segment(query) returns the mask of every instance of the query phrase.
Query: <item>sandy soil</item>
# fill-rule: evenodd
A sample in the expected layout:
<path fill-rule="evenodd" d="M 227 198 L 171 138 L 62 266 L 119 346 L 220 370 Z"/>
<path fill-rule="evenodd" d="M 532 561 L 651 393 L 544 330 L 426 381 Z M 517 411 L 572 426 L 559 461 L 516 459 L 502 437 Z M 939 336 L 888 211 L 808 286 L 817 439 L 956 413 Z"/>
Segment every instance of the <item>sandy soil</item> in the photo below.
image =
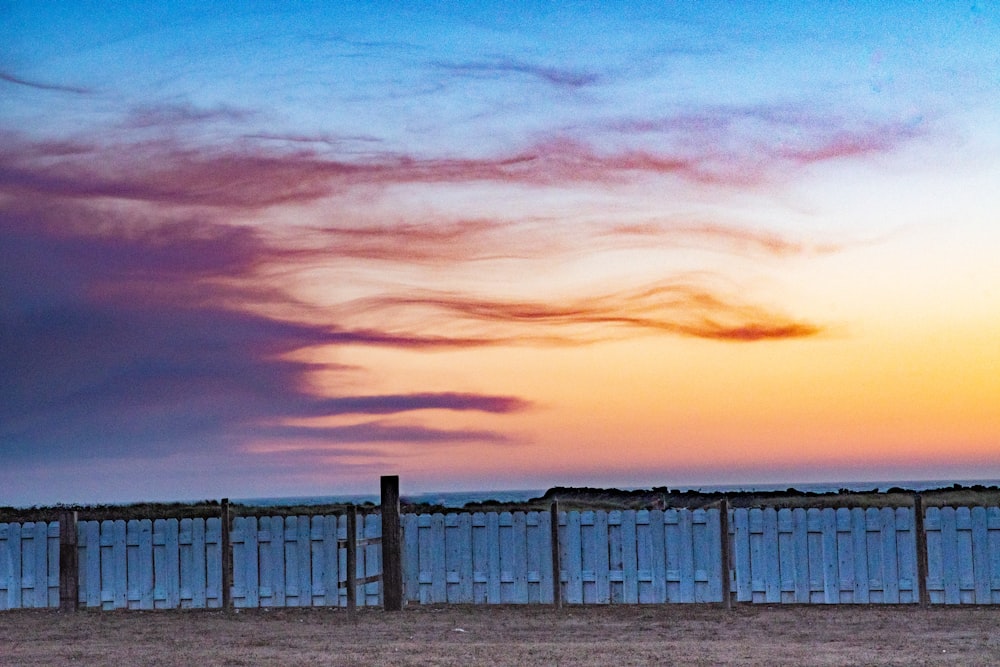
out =
<path fill-rule="evenodd" d="M 352 620 L 344 610 L 319 609 L 256 611 L 79 612 L 73 615 L 41 610 L 0 612 L 0 665 L 490 665 L 752 665 L 1000 665 L 1000 607 L 780 606 L 740 606 L 729 612 L 713 605 L 664 605 L 548 608 L 538 607 L 413 607 L 397 614 L 361 609 Z"/>

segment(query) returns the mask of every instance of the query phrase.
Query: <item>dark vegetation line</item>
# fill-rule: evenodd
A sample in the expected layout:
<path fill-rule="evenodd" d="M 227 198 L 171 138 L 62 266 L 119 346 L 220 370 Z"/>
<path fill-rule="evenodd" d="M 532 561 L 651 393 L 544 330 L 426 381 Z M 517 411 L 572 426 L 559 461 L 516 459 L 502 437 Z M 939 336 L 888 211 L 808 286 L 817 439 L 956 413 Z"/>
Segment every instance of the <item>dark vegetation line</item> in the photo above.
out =
<path fill-rule="evenodd" d="M 467 503 L 463 508 L 452 508 L 430 503 L 414 503 L 402 498 L 401 513 L 455 513 L 485 511 L 547 511 L 557 499 L 562 510 L 607 510 L 689 508 L 693 509 L 709 507 L 727 497 L 730 507 L 821 508 L 858 507 L 912 507 L 915 491 L 895 486 L 886 492 L 841 490 L 834 492 L 808 492 L 791 488 L 781 491 L 704 492 L 693 490 L 682 491 L 665 487 L 637 490 L 627 490 L 581 487 L 553 487 L 540 497 L 516 503 L 487 500 Z M 56 521 L 61 510 L 76 510 L 79 520 L 98 520 L 219 517 L 221 508 L 219 499 L 190 502 L 145 502 L 128 504 L 58 505 L 23 508 L 0 506 L 0 522 Z M 920 492 L 925 507 L 1000 506 L 1000 486 L 954 485 Z M 346 511 L 347 504 L 258 505 L 230 503 L 230 511 L 233 516 L 283 516 L 340 514 Z M 362 511 L 376 512 L 379 507 L 370 501 L 357 506 Z"/>

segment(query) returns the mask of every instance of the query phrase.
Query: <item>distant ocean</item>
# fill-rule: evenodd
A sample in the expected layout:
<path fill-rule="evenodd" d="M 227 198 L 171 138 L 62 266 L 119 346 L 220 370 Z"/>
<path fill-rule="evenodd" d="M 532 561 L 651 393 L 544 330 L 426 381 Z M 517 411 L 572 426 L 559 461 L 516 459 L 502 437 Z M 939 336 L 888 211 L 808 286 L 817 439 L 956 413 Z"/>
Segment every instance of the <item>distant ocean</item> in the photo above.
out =
<path fill-rule="evenodd" d="M 884 492 L 895 487 L 916 491 L 948 487 L 958 484 L 967 487 L 977 485 L 988 486 L 1000 486 L 1000 480 L 913 480 L 909 481 L 882 481 L 766 484 L 678 486 L 669 486 L 670 490 L 713 492 L 732 492 L 781 491 L 791 488 L 804 492 L 823 493 L 835 492 L 841 489 L 852 491 L 872 491 Z M 402 495 L 402 499 L 407 502 L 432 504 L 450 508 L 460 508 L 471 502 L 490 500 L 513 503 L 526 501 L 543 495 L 547 489 L 528 489 L 524 490 L 496 490 L 429 492 Z M 312 505 L 343 503 L 363 504 L 367 501 L 378 505 L 380 498 L 376 495 L 344 495 L 254 498 L 233 499 L 234 502 L 259 506 Z M 632 490 L 651 487 L 608 487 Z"/>

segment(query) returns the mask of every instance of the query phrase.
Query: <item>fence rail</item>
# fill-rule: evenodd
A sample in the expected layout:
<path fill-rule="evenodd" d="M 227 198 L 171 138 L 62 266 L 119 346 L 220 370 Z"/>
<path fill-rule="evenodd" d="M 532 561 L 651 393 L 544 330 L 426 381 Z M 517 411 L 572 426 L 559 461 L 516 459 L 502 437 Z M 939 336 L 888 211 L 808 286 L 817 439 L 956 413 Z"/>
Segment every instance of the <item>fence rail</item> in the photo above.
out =
<path fill-rule="evenodd" d="M 907 508 L 780 509 L 683 509 L 624 511 L 531 511 L 401 515 L 400 546 L 403 597 L 410 603 L 533 604 L 580 604 L 696 602 L 909 604 L 925 601 L 932 604 L 1000 604 L 1000 507 L 929 508 L 918 515 Z M 322 606 L 377 605 L 385 603 L 383 517 L 376 513 L 357 517 L 353 558 L 348 559 L 348 516 L 234 517 L 229 528 L 230 554 L 225 557 L 223 521 L 219 518 L 78 522 L 76 528 L 78 604 L 86 608 L 119 609 Z M 60 606 L 60 522 L 0 523 L 0 609 Z M 222 587 L 229 567 L 232 576 L 228 600 Z"/>

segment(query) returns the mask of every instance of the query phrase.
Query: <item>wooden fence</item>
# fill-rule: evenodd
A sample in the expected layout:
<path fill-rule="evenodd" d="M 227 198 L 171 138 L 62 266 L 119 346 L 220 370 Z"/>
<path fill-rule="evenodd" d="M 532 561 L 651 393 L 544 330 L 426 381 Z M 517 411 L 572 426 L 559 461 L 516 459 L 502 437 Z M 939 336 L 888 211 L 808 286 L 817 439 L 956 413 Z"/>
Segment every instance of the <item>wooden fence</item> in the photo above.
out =
<path fill-rule="evenodd" d="M 27 522 L 25 523 L 0 523 L 0 609 L 57 607 L 59 603 L 59 536 L 59 522 Z"/>
<path fill-rule="evenodd" d="M 401 516 L 401 562 L 403 594 L 409 603 L 540 604 L 668 603 L 672 602 L 861 603 L 1000 604 L 1000 507 L 929 508 L 921 514 L 907 508 L 800 509 L 668 510 L 409 514 Z M 78 522 L 75 533 L 76 575 L 80 606 L 103 609 L 154 609 L 196 607 L 349 606 L 351 597 L 360 605 L 384 604 L 382 517 L 374 513 L 357 519 L 353 557 L 347 547 L 348 520 L 346 516 L 236 517 L 227 531 L 221 518 Z M 0 523 L 0 609 L 60 606 L 60 523 Z M 355 595 L 350 596 L 346 583 L 354 566 Z"/>
<path fill-rule="evenodd" d="M 719 510 L 670 510 L 558 512 L 558 525 L 560 600 L 567 603 L 628 603 L 713 602 L 723 601 L 721 565 Z M 551 603 L 555 600 L 551 554 L 552 542 L 551 515 L 547 512 L 505 512 L 499 513 L 403 515 L 403 558 L 405 593 L 408 601 L 423 603 Z"/>
<path fill-rule="evenodd" d="M 236 608 L 302 606 L 348 606 L 348 519 L 346 515 L 262 517 L 235 517 L 231 534 L 233 571 L 233 604 Z M 377 514 L 360 515 L 356 530 L 356 580 L 357 605 L 380 605 L 381 548 L 379 542 L 381 534 L 381 516 Z"/>

